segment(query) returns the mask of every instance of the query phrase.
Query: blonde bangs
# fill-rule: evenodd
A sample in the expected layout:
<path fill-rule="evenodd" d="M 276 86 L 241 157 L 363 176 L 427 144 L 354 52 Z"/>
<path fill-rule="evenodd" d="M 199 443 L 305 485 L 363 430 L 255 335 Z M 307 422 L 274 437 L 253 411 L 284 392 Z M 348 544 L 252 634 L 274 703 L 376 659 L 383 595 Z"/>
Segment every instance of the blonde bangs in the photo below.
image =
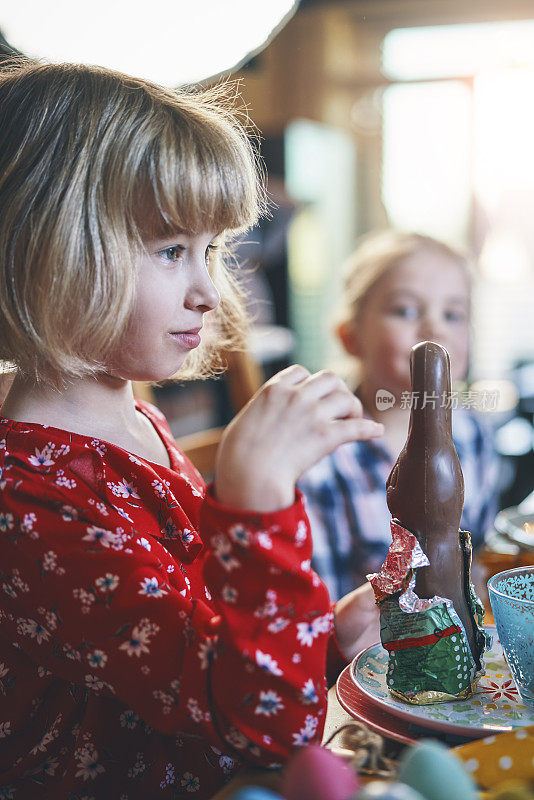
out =
<path fill-rule="evenodd" d="M 135 195 L 142 200 L 142 218 L 136 213 L 136 224 L 143 233 L 156 237 L 172 235 L 178 230 L 197 234 L 204 231 L 236 233 L 253 225 L 264 210 L 260 162 L 255 155 L 253 141 L 255 135 L 245 116 L 240 123 L 238 111 L 230 111 L 230 85 L 196 93 L 181 92 L 167 99 L 161 121 L 161 128 L 137 175 Z"/>

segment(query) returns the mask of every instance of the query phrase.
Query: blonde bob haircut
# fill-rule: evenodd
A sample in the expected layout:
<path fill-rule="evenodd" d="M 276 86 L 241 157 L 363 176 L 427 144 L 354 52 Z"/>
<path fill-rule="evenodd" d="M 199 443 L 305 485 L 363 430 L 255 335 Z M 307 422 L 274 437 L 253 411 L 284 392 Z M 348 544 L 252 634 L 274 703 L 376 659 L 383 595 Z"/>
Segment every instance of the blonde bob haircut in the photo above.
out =
<path fill-rule="evenodd" d="M 220 232 L 223 245 L 234 234 L 253 225 L 264 208 L 262 172 L 245 114 L 236 109 L 236 85 L 204 90 L 171 90 L 103 68 L 69 64 L 56 65 L 17 61 L 0 69 L 0 360 L 37 379 L 57 386 L 69 378 L 101 372 L 125 329 L 132 311 L 136 282 L 136 264 L 146 239 L 170 237 L 181 231 L 193 234 L 208 231 Z M 219 309 L 211 314 L 208 341 L 190 356 L 182 377 L 204 377 L 221 366 L 217 359 L 222 348 L 237 347 L 241 341 L 246 320 L 240 291 L 219 250 L 209 267 L 221 297 Z"/>
<path fill-rule="evenodd" d="M 464 271 L 470 291 L 472 286 L 472 269 L 471 262 L 467 254 L 433 237 L 415 232 L 386 229 L 369 233 L 361 239 L 357 247 L 346 263 L 344 269 L 343 309 L 338 321 L 339 325 L 356 322 L 360 319 L 370 293 L 379 280 L 391 269 L 405 259 L 422 252 L 434 253 L 445 257 L 456 263 Z"/>

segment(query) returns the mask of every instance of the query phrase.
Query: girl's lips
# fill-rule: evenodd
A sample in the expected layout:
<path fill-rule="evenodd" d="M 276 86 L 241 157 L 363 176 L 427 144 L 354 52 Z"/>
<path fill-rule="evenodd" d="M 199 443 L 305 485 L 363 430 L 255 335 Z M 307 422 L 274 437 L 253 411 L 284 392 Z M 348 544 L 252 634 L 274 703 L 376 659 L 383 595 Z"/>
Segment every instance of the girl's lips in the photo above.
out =
<path fill-rule="evenodd" d="M 199 346 L 201 342 L 201 338 L 197 329 L 192 331 L 178 332 L 173 332 L 169 334 L 174 340 L 178 342 L 186 349 L 190 350 L 194 349 Z"/>

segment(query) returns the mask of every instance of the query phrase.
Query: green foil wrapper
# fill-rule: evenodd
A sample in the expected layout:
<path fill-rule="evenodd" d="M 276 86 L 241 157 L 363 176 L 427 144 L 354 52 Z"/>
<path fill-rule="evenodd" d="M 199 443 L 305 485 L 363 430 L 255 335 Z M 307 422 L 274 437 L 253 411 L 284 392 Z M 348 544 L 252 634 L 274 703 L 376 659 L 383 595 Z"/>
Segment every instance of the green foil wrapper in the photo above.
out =
<path fill-rule="evenodd" d="M 383 602 L 380 608 L 381 616 L 381 638 L 383 646 L 389 650 L 389 662 L 387 676 L 387 684 L 392 693 L 412 703 L 422 703 L 437 702 L 467 697 L 473 692 L 480 676 L 470 652 L 465 634 L 457 615 L 443 602 L 428 609 L 412 613 L 406 613 L 399 608 L 398 597 Z"/>
<path fill-rule="evenodd" d="M 387 684 L 392 694 L 412 704 L 423 704 L 468 698 L 474 691 L 479 679 L 485 672 L 484 663 L 479 670 L 471 654 L 465 630 L 450 600 L 436 596 L 430 599 L 420 599 L 414 591 L 416 569 L 427 565 L 428 561 L 415 536 L 392 521 L 393 542 L 381 572 L 368 577 L 375 591 L 375 596 L 380 608 L 381 634 L 382 645 L 389 653 Z M 478 628 L 486 643 L 485 650 L 491 645 L 491 639 L 482 626 L 484 610 L 470 583 L 470 604 Z"/>

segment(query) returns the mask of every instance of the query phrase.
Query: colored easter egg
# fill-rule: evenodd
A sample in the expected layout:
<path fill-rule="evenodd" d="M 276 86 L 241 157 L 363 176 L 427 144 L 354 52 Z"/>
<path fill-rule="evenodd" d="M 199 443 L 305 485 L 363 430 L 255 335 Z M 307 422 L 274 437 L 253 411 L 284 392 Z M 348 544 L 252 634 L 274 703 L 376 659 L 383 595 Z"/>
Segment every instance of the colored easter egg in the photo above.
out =
<path fill-rule="evenodd" d="M 288 800 L 347 800 L 356 793 L 359 787 L 359 781 L 352 767 L 344 760 L 327 749 L 316 745 L 310 745 L 299 750 L 288 763 L 285 769 L 280 793 Z"/>
<path fill-rule="evenodd" d="M 258 786 L 247 786 L 249 787 L 244 787 L 236 791 L 236 793 L 232 794 L 229 800 L 282 800 L 281 796 L 268 789 Z"/>
<path fill-rule="evenodd" d="M 374 781 L 365 786 L 352 800 L 426 800 L 419 792 L 403 783 L 396 782 Z"/>
<path fill-rule="evenodd" d="M 462 798 L 462 800 L 475 800 L 478 796 L 472 778 L 465 770 L 461 761 L 449 751 L 446 746 L 437 741 L 429 740 L 420 743 L 404 753 L 401 761 L 398 779 L 417 790 L 427 800 L 451 800 L 451 798 Z"/>

